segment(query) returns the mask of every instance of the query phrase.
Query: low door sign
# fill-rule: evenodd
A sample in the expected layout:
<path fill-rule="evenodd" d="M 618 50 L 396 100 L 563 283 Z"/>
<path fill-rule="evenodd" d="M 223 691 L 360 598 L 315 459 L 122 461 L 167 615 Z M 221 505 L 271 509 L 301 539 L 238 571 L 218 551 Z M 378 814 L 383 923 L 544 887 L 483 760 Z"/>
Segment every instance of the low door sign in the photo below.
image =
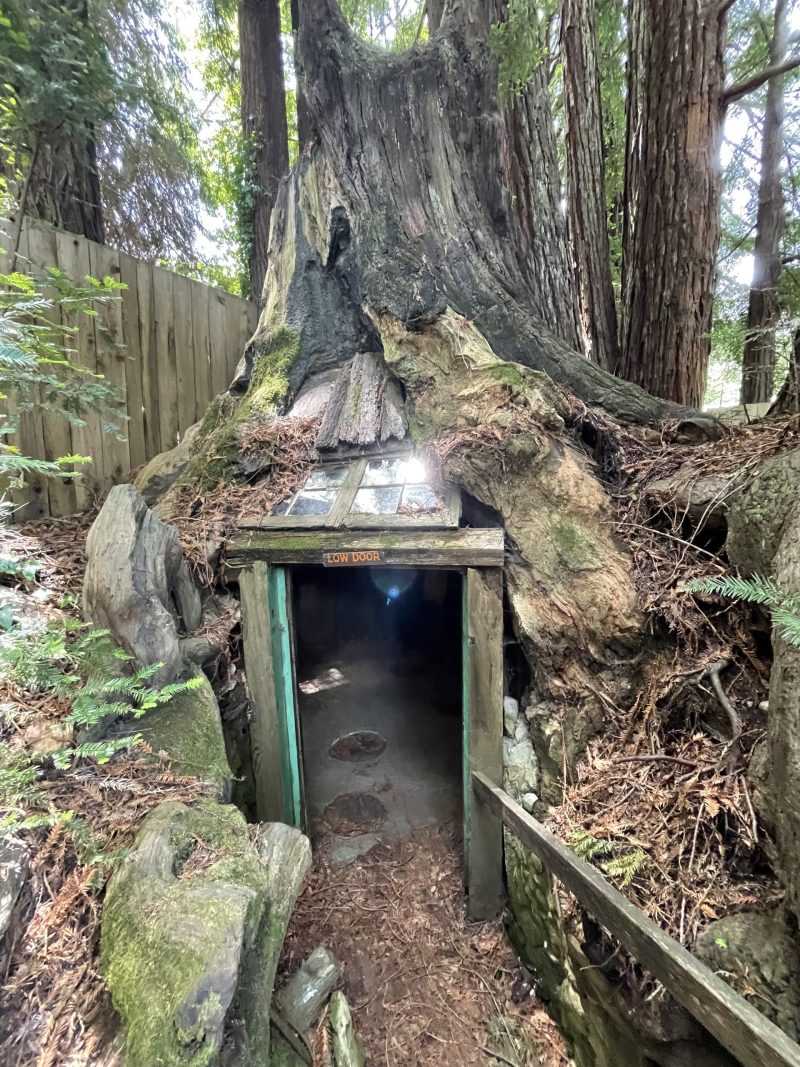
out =
<path fill-rule="evenodd" d="M 378 550 L 341 550 L 323 553 L 323 566 L 370 566 L 385 564 L 385 552 Z"/>

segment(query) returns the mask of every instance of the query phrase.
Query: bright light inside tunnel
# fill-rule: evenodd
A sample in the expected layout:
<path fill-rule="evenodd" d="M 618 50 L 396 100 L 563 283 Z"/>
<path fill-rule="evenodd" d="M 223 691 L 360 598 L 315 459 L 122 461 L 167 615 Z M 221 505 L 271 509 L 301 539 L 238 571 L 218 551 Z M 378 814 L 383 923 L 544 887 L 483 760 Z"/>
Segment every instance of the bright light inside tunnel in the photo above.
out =
<path fill-rule="evenodd" d="M 388 571 L 376 570 L 371 576 L 373 583 L 386 597 L 385 603 L 387 607 L 399 599 L 416 582 L 417 574 L 413 571 Z"/>
<path fill-rule="evenodd" d="M 299 689 L 305 694 L 311 694 L 335 688 L 342 685 L 347 684 L 347 680 L 341 671 L 336 668 L 331 668 L 316 676 L 299 683 Z"/>

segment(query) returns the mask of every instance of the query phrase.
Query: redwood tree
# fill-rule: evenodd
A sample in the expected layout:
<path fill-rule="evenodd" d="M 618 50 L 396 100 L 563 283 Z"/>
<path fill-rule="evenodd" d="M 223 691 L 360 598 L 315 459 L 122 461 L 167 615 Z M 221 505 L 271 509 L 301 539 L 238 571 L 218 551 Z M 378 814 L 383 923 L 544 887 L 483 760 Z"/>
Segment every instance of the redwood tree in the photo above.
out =
<path fill-rule="evenodd" d="M 621 358 L 620 374 L 658 396 L 694 406 L 702 402 L 709 352 L 715 264 L 720 235 L 720 178 L 719 145 L 724 94 L 723 54 L 726 4 L 713 0 L 630 0 L 629 15 L 628 105 L 623 253 Z"/>
<path fill-rule="evenodd" d="M 238 9 L 240 52 L 242 126 L 248 160 L 246 196 L 249 200 L 246 216 L 250 225 L 250 289 L 252 297 L 260 300 L 266 269 L 270 221 L 279 182 L 288 170 L 288 135 L 285 105 L 280 30 L 280 0 L 239 0 Z"/>
<path fill-rule="evenodd" d="M 781 269 L 781 239 L 785 224 L 784 207 L 781 182 L 784 74 L 778 73 L 768 80 L 763 121 L 755 244 L 754 248 L 753 279 L 749 296 L 747 331 L 743 355 L 741 398 L 742 404 L 756 404 L 768 402 L 772 396 L 776 356 L 775 329 L 779 314 L 778 285 Z M 787 32 L 786 0 L 776 0 L 773 31 L 769 54 L 769 67 L 779 67 L 785 56 Z"/>
<path fill-rule="evenodd" d="M 609 234 L 606 205 L 603 126 L 597 53 L 596 0 L 564 0 L 561 17 L 561 46 L 564 74 L 564 118 L 566 142 L 568 216 L 573 269 L 579 300 L 581 324 L 585 351 L 590 358 L 610 369 L 616 368 L 618 360 L 617 318 L 611 271 Z"/>

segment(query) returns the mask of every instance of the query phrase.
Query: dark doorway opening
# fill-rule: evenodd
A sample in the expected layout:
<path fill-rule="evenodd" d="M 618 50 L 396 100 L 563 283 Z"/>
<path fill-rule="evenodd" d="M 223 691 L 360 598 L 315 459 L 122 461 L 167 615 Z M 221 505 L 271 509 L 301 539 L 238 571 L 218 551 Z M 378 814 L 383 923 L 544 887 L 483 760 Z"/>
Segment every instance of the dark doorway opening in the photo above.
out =
<path fill-rule="evenodd" d="M 297 689 L 308 829 L 312 836 L 332 835 L 343 860 L 363 852 L 378 842 L 409 835 L 424 827 L 452 823 L 460 834 L 462 818 L 462 578 L 459 572 L 425 569 L 296 567 L 292 571 Z"/>

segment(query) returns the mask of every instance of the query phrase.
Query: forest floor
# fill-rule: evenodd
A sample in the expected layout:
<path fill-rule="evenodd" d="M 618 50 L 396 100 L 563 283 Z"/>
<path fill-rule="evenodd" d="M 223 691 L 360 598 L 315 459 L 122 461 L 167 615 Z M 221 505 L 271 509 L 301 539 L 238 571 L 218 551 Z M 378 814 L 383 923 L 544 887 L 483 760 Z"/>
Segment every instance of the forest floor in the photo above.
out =
<path fill-rule="evenodd" d="M 325 945 L 343 966 L 342 987 L 351 1005 L 355 1028 L 366 1048 L 368 1063 L 385 1067 L 480 1067 L 503 1064 L 513 1067 L 556 1067 L 570 1063 L 563 1038 L 539 1001 L 506 938 L 501 921 L 471 924 L 466 917 L 460 841 L 450 826 L 428 828 L 389 844 L 379 844 L 346 867 L 331 865 L 329 840 L 323 838 L 315 847 L 314 864 L 292 918 L 281 964 L 282 977 L 289 976 L 318 945 Z M 325 1028 L 320 1027 L 314 1037 L 315 1064 L 326 1065 Z"/>

